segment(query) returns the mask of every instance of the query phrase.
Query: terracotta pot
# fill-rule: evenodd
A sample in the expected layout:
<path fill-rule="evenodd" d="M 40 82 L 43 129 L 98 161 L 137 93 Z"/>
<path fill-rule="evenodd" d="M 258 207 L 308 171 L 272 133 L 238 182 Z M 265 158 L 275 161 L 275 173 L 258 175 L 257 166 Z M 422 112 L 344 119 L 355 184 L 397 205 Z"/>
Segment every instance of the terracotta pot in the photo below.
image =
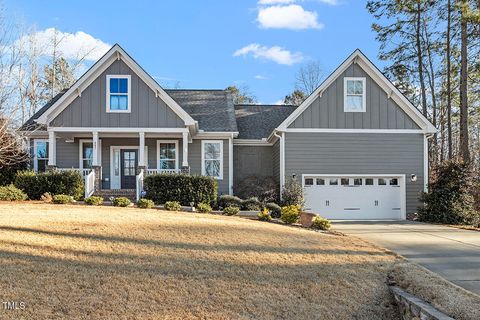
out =
<path fill-rule="evenodd" d="M 303 227 L 311 227 L 313 223 L 313 221 L 316 216 L 316 214 L 304 212 L 301 212 L 300 217 L 300 222 Z"/>

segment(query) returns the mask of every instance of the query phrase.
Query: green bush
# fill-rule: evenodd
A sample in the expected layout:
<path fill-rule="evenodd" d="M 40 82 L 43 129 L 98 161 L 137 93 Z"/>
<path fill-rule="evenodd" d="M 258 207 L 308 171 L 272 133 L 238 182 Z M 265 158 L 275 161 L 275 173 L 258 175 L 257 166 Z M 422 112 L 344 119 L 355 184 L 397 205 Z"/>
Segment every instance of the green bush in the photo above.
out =
<path fill-rule="evenodd" d="M 270 211 L 270 216 L 273 218 L 280 218 L 281 214 L 281 207 L 275 203 L 268 203 L 264 206 Z"/>
<path fill-rule="evenodd" d="M 103 197 L 96 196 L 93 196 L 89 197 L 84 200 L 85 204 L 90 205 L 97 206 L 102 205 L 104 200 Z"/>
<path fill-rule="evenodd" d="M 317 216 L 313 221 L 313 223 L 311 227 L 314 229 L 323 230 L 328 230 L 331 226 L 331 224 L 329 220 L 319 216 Z"/>
<path fill-rule="evenodd" d="M 256 197 L 252 197 L 247 199 L 242 202 L 242 209 L 244 210 L 253 211 L 257 211 L 261 210 L 262 206 L 261 202 Z"/>
<path fill-rule="evenodd" d="M 230 216 L 238 214 L 240 212 L 240 208 L 235 206 L 228 206 L 224 208 L 223 211 L 224 214 Z"/>
<path fill-rule="evenodd" d="M 271 202 L 278 202 L 279 192 L 278 183 L 273 177 L 269 176 L 250 176 L 240 181 L 235 183 L 234 190 L 237 196 L 243 199 L 247 199 L 253 197 L 258 198 L 262 203 Z"/>
<path fill-rule="evenodd" d="M 238 197 L 230 195 L 221 195 L 220 197 L 219 195 L 217 202 L 217 206 L 220 208 L 225 208 L 227 207 L 232 206 L 240 208 L 242 205 L 242 200 Z"/>
<path fill-rule="evenodd" d="M 271 221 L 270 211 L 266 208 L 264 208 L 264 210 L 260 212 L 257 216 L 259 221 Z"/>
<path fill-rule="evenodd" d="M 32 171 L 22 171 L 17 173 L 14 184 L 18 188 L 24 191 L 31 200 L 39 200 L 43 194 L 47 192 L 51 194 L 63 194 L 72 196 L 76 201 L 82 198 L 84 194 L 84 183 L 83 178 L 78 171 L 50 171 L 42 173 L 36 173 Z"/>
<path fill-rule="evenodd" d="M 280 217 L 283 222 L 287 224 L 292 224 L 298 221 L 300 216 L 300 211 L 299 206 L 295 205 L 288 205 L 290 206 L 285 206 L 281 208 L 281 217 Z"/>
<path fill-rule="evenodd" d="M 15 177 L 17 173 L 17 172 L 22 171 L 27 169 L 27 167 L 28 161 L 23 161 L 23 160 L 19 162 L 14 164 L 8 165 L 0 166 L 0 186 L 7 186 L 14 183 Z M 27 156 L 26 159 L 28 160 Z"/>
<path fill-rule="evenodd" d="M 216 200 L 218 184 L 215 178 L 202 176 L 192 176 L 180 174 L 153 174 L 145 177 L 144 184 L 144 188 L 146 192 L 145 198 L 153 200 L 156 204 L 162 204 L 168 201 L 178 201 L 183 205 L 188 206 L 192 203 L 212 203 Z"/>
<path fill-rule="evenodd" d="M 203 213 L 210 213 L 212 210 L 211 206 L 208 204 L 203 203 L 199 203 L 196 208 L 198 212 Z"/>
<path fill-rule="evenodd" d="M 20 201 L 25 200 L 27 199 L 27 195 L 21 190 L 17 188 L 12 184 L 11 184 L 7 186 L 0 186 L 0 201 Z"/>
<path fill-rule="evenodd" d="M 154 203 L 152 200 L 148 199 L 141 198 L 137 203 L 137 207 L 142 208 L 147 208 L 145 209 L 153 208 L 155 204 Z"/>
<path fill-rule="evenodd" d="M 179 211 L 181 210 L 181 206 L 180 202 L 176 201 L 168 201 L 166 202 L 165 203 L 164 208 L 169 211 Z"/>
<path fill-rule="evenodd" d="M 74 200 L 72 196 L 63 194 L 53 195 L 53 203 L 56 204 L 65 204 L 72 203 Z"/>
<path fill-rule="evenodd" d="M 113 203 L 114 206 L 119 207 L 127 207 L 131 205 L 131 200 L 125 197 L 117 197 L 119 198 L 114 198 Z"/>
<path fill-rule="evenodd" d="M 424 202 L 424 206 L 418 209 L 418 216 L 421 221 L 451 224 L 466 224 L 476 226 L 480 226 L 480 212 L 476 211 L 474 207 L 474 176 L 470 167 L 466 164 L 460 162 L 450 161 L 438 165 L 436 168 L 432 168 L 432 180 L 430 184 L 428 193 L 423 193 L 420 199 Z"/>
<path fill-rule="evenodd" d="M 285 185 L 282 191 L 282 205 L 285 206 L 297 205 L 301 207 L 304 203 L 303 193 L 303 189 L 296 179 L 290 179 Z"/>

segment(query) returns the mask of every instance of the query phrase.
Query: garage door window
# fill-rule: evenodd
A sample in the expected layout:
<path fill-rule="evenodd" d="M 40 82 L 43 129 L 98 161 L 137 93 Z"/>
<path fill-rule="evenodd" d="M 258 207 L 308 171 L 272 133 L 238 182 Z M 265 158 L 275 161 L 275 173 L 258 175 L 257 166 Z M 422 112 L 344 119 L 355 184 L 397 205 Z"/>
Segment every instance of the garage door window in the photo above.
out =
<path fill-rule="evenodd" d="M 374 185 L 374 179 L 370 178 L 366 178 L 365 181 L 365 185 Z"/>
<path fill-rule="evenodd" d="M 354 181 L 354 185 L 357 186 L 361 186 L 363 183 L 363 179 L 361 178 L 355 178 Z"/>
<path fill-rule="evenodd" d="M 320 178 L 317 178 L 316 181 L 316 185 L 325 185 L 325 180 Z"/>
<path fill-rule="evenodd" d="M 398 179 L 396 178 L 394 178 L 390 180 L 390 185 L 393 186 L 397 186 L 398 184 Z"/>
<path fill-rule="evenodd" d="M 306 178 L 305 181 L 305 185 L 311 186 L 312 184 L 313 186 L 313 178 Z"/>
<path fill-rule="evenodd" d="M 378 185 L 386 185 L 387 183 L 385 179 L 381 178 L 379 179 L 378 180 Z"/>
<path fill-rule="evenodd" d="M 344 186 L 348 186 L 349 184 L 349 179 L 347 178 L 341 178 L 341 185 Z"/>
<path fill-rule="evenodd" d="M 329 184 L 332 185 L 338 185 L 338 179 L 336 178 L 332 178 L 329 180 Z"/>

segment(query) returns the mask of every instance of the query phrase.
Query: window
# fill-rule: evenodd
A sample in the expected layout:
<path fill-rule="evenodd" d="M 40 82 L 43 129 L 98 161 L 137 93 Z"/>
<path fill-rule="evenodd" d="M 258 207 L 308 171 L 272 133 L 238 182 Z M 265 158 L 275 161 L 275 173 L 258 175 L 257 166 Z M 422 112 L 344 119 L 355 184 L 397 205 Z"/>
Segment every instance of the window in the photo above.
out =
<path fill-rule="evenodd" d="M 174 170 L 178 169 L 178 141 L 173 141 L 157 140 L 157 149 L 158 169 L 163 170 Z"/>
<path fill-rule="evenodd" d="M 378 185 L 386 185 L 387 183 L 386 179 L 380 178 L 378 180 Z"/>
<path fill-rule="evenodd" d="M 131 109 L 130 100 L 130 75 L 107 75 L 107 79 L 106 92 L 107 92 L 106 101 L 107 106 L 106 111 L 110 113 L 129 113 Z"/>
<path fill-rule="evenodd" d="M 354 181 L 354 185 L 357 186 L 361 186 L 363 183 L 363 179 L 361 178 L 355 178 Z"/>
<path fill-rule="evenodd" d="M 396 178 L 392 178 L 394 179 L 391 179 L 389 184 L 392 186 L 397 186 L 398 184 L 398 179 Z"/>
<path fill-rule="evenodd" d="M 348 186 L 349 184 L 349 178 L 341 178 L 341 185 L 344 186 Z"/>
<path fill-rule="evenodd" d="M 48 164 L 48 140 L 40 140 L 36 139 L 38 140 L 34 140 L 34 170 L 38 172 L 45 172 Z"/>
<path fill-rule="evenodd" d="M 350 78 L 346 77 L 344 80 L 344 112 L 366 112 L 366 78 Z"/>
<path fill-rule="evenodd" d="M 219 179 L 223 179 L 223 141 L 219 140 L 202 140 L 202 175 L 210 176 Z"/>
<path fill-rule="evenodd" d="M 321 178 L 317 178 L 316 181 L 316 185 L 325 185 L 325 180 Z"/>
<path fill-rule="evenodd" d="M 338 179 L 336 178 L 332 178 L 330 179 L 329 180 L 329 184 L 332 185 L 338 185 Z"/>
<path fill-rule="evenodd" d="M 305 185 L 313 185 L 313 178 L 306 178 L 305 181 Z"/>
<path fill-rule="evenodd" d="M 365 181 L 365 185 L 374 185 L 374 179 L 370 178 L 366 178 Z"/>
<path fill-rule="evenodd" d="M 88 169 L 92 167 L 93 161 L 93 142 L 89 140 L 80 140 L 80 168 L 83 169 Z"/>

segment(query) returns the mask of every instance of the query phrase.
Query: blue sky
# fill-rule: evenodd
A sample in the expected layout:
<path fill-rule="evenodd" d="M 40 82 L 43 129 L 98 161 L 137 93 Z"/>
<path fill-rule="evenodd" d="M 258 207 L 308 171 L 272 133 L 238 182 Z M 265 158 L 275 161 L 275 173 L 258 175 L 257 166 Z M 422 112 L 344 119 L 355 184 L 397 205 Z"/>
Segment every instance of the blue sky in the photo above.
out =
<path fill-rule="evenodd" d="M 378 45 L 370 28 L 373 19 L 365 9 L 366 1 L 350 0 L 246 0 L 235 1 L 219 0 L 188 1 L 184 0 L 168 1 L 97 1 L 84 0 L 73 5 L 71 1 L 37 1 L 5 0 L 5 6 L 9 12 L 21 17 L 27 25 L 34 24 L 39 32 L 54 27 L 62 32 L 76 34 L 81 31 L 105 44 L 119 43 L 148 72 L 165 86 L 173 86 L 177 81 L 181 88 L 224 88 L 231 84 L 247 85 L 261 103 L 275 103 L 294 89 L 295 75 L 301 64 L 310 59 L 318 60 L 326 75 L 336 68 L 354 49 L 359 48 L 379 67 L 383 66 L 377 59 Z M 81 41 L 82 37 L 72 37 L 72 42 Z"/>

